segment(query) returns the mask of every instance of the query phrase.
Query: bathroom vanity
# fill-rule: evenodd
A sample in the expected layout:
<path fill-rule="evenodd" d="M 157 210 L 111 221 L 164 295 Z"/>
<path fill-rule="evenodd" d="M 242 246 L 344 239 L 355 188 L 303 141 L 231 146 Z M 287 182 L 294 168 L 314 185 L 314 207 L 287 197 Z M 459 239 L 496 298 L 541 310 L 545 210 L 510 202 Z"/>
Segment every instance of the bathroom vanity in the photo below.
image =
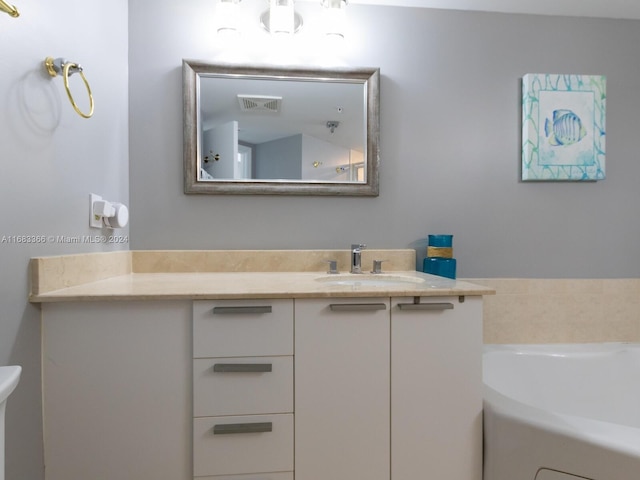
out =
<path fill-rule="evenodd" d="M 342 273 L 348 263 L 348 251 L 298 252 L 255 252 L 229 266 L 229 253 L 201 252 L 207 260 L 187 261 L 194 253 L 162 252 L 122 252 L 115 254 L 124 263 L 102 279 L 69 281 L 51 289 L 51 272 L 87 274 L 83 261 L 109 262 L 104 253 L 93 259 L 50 257 L 32 261 L 32 302 L 41 303 L 43 336 L 43 388 L 46 480 L 77 478 L 204 480 L 313 480 L 323 479 L 411 480 L 422 477 L 456 480 L 480 480 L 482 457 L 482 395 L 481 391 L 482 295 L 493 293 L 492 289 L 411 271 L 415 264 L 414 250 L 400 251 L 368 251 L 363 266 L 376 257 L 386 259 L 386 275 L 326 275 L 324 261 L 335 258 Z"/>

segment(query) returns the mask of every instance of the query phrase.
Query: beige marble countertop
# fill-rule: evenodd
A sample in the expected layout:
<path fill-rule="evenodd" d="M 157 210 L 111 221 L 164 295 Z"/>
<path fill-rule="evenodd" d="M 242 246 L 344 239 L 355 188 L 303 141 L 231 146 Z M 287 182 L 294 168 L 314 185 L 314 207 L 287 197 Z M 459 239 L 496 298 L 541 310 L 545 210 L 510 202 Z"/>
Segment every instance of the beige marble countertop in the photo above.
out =
<path fill-rule="evenodd" d="M 198 251 L 132 251 L 35 258 L 31 260 L 31 291 L 29 300 L 34 303 L 76 301 L 122 300 L 280 298 L 412 296 L 444 296 L 483 295 L 496 293 L 492 288 L 422 273 L 410 269 L 415 267 L 415 250 L 376 250 L 368 252 L 371 258 L 388 259 L 383 266 L 383 274 L 348 274 L 349 251 Z M 340 275 L 331 275 L 325 272 L 327 258 L 337 258 Z M 363 257 L 363 271 L 371 259 Z M 234 264 L 228 263 L 231 257 Z"/>
<path fill-rule="evenodd" d="M 448 279 L 413 271 L 382 274 L 378 278 L 383 279 L 391 277 L 401 278 L 401 283 L 370 283 L 371 275 L 339 274 L 336 279 L 337 284 L 332 283 L 329 274 L 318 272 L 231 272 L 209 273 L 133 273 L 52 291 L 31 297 L 32 302 L 86 301 L 105 300 L 217 299 L 262 298 L 362 297 L 391 296 L 440 296 L 481 295 L 494 293 L 492 289 L 461 281 Z M 362 278 L 362 283 L 353 283 L 347 276 Z M 409 278 L 415 279 L 416 283 L 405 281 Z M 347 284 L 341 283 L 346 278 Z"/>

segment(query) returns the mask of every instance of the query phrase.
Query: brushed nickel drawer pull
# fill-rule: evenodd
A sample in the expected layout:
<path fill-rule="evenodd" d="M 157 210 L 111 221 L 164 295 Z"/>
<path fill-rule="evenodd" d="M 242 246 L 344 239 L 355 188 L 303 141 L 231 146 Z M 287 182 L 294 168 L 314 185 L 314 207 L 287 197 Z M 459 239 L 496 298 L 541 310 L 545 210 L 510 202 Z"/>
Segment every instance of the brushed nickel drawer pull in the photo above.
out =
<path fill-rule="evenodd" d="M 361 311 L 371 311 L 386 310 L 386 303 L 362 303 L 360 304 L 330 304 L 330 309 L 333 311 L 344 311 L 348 312 Z"/>
<path fill-rule="evenodd" d="M 213 431 L 214 435 L 227 434 L 261 433 L 272 432 L 272 422 L 260 422 L 256 423 L 225 424 L 219 424 L 214 426 Z"/>
<path fill-rule="evenodd" d="M 399 303 L 398 306 L 401 310 L 419 310 L 440 311 L 444 310 L 453 309 L 454 305 L 448 302 L 443 302 L 439 303 Z"/>
<path fill-rule="evenodd" d="M 257 314 L 272 313 L 272 306 L 230 306 L 226 307 L 213 307 L 213 314 Z"/>
<path fill-rule="evenodd" d="M 219 373 L 259 373 L 272 372 L 272 364 L 264 363 L 266 364 L 244 364 L 220 363 L 216 363 L 213 367 L 213 371 Z"/>

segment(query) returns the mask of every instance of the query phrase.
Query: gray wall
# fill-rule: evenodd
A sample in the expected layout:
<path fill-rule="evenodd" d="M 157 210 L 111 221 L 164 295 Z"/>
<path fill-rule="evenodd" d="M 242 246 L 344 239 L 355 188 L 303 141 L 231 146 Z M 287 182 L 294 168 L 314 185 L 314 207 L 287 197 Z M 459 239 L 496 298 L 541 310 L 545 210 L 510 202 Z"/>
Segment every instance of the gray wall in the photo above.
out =
<path fill-rule="evenodd" d="M 254 162 L 255 166 L 257 179 L 302 179 L 302 167 L 301 163 L 302 151 L 302 135 L 296 135 L 263 143 L 256 145 Z"/>
<path fill-rule="evenodd" d="M 40 309 L 27 302 L 28 286 L 27 266 L 30 257 L 129 248 L 125 245 L 114 246 L 103 244 L 65 244 L 46 237 L 57 236 L 93 235 L 101 231 L 88 228 L 89 193 L 100 194 L 109 199 L 128 203 L 127 1 L 87 2 L 76 0 L 58 0 L 54 2 L 16 2 L 22 16 L 14 19 L 0 12 L 0 164 L 0 276 L 0 365 L 18 364 L 23 366 L 22 378 L 7 407 L 6 444 L 6 480 L 38 480 L 43 478 L 40 358 Z M 95 115 L 89 120 L 79 117 L 73 110 L 67 98 L 61 77 L 53 79 L 45 73 L 42 63 L 46 56 L 63 57 L 83 65 L 95 97 Z M 88 104 L 87 95 L 76 74 L 70 82 L 78 103 L 84 110 Z M 44 243 L 13 243 L 12 236 L 44 236 Z"/>
<path fill-rule="evenodd" d="M 213 28 L 213 7 L 208 0 L 182 2 L 180 16 L 171 2 L 138 1 L 130 11 L 131 195 L 135 220 L 131 228 L 134 249 L 249 248 L 345 248 L 354 241 L 381 248 L 415 247 L 422 256 L 428 233 L 452 233 L 460 277 L 635 277 L 640 273 L 638 205 L 640 197 L 636 126 L 640 123 L 640 63 L 636 52 L 640 41 L 640 21 L 515 15 L 357 5 L 349 5 L 350 32 L 345 46 L 321 58 L 321 46 L 267 48 L 264 38 L 251 44 L 220 45 Z M 277 53 L 276 62 L 313 65 L 328 64 L 381 67 L 381 149 L 380 196 L 376 198 L 189 196 L 182 193 L 181 58 L 265 63 Z M 520 183 L 521 79 L 525 73 L 603 74 L 608 77 L 607 126 L 607 180 L 595 183 Z"/>

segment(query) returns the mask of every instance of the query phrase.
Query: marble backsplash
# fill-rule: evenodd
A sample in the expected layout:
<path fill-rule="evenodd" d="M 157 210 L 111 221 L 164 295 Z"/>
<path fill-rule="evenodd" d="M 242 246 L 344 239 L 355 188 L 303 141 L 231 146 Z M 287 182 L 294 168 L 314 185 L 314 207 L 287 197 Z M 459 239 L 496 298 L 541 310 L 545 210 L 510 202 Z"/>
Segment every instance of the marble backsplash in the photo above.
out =
<path fill-rule="evenodd" d="M 328 260 L 335 260 L 339 271 L 348 272 L 350 268 L 350 250 L 218 250 L 156 250 L 152 251 L 132 251 L 132 271 L 136 273 L 148 273 L 163 272 L 168 273 L 193 272 L 223 272 L 227 271 L 248 272 L 289 272 L 312 271 L 327 271 L 329 267 Z M 374 260 L 383 260 L 382 267 L 384 271 L 403 271 L 415 269 L 415 251 L 410 249 L 379 250 L 375 249 L 367 249 L 362 251 L 362 271 L 370 271 Z"/>
<path fill-rule="evenodd" d="M 640 279 L 487 279 L 473 278 L 470 282 L 494 288 L 497 294 L 484 297 L 484 343 L 572 343 L 595 342 L 640 342 Z"/>

